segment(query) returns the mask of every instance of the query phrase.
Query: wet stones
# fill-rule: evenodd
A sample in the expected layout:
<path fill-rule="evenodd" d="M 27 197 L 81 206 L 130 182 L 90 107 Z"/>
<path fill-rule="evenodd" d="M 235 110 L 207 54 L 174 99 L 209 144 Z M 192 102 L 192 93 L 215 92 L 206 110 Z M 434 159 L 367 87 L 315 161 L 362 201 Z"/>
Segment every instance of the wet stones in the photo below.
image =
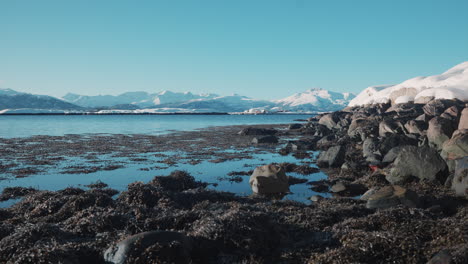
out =
<path fill-rule="evenodd" d="M 398 184 L 406 182 L 412 177 L 416 177 L 420 180 L 438 181 L 442 183 L 444 182 L 448 175 L 448 171 L 446 163 L 440 156 L 436 150 L 432 148 L 426 147 L 405 146 L 399 152 L 393 164 L 389 174 L 386 175 L 386 180 L 393 184 Z"/>
<path fill-rule="evenodd" d="M 190 259 L 190 253 L 192 246 L 190 239 L 185 235 L 183 233 L 170 231 L 149 231 L 131 236 L 108 248 L 104 254 L 104 258 L 107 263 L 119 264 L 132 263 L 137 261 L 144 262 L 146 258 L 149 261 L 177 263 L 187 263 Z M 146 256 L 144 255 L 151 251 L 151 256 Z"/>
<path fill-rule="evenodd" d="M 364 186 L 360 184 L 356 184 L 340 181 L 331 186 L 330 191 L 339 196 L 354 197 L 360 195 L 366 192 L 367 188 Z"/>
<path fill-rule="evenodd" d="M 254 144 L 274 144 L 278 143 L 278 138 L 275 136 L 269 135 L 271 136 L 255 137 L 252 139 L 252 143 Z"/>
<path fill-rule="evenodd" d="M 386 186 L 379 189 L 375 191 L 371 194 L 366 197 L 367 201 L 366 207 L 370 209 L 383 209 L 392 207 L 397 206 L 401 204 L 410 207 L 417 207 L 419 203 L 418 195 L 414 192 L 410 190 L 404 188 L 400 186 Z"/>
<path fill-rule="evenodd" d="M 317 160 L 317 165 L 320 167 L 325 167 L 338 168 L 344 163 L 345 155 L 345 148 L 342 146 L 334 146 L 332 147 L 331 147 L 327 150 L 321 152 Z"/>
<path fill-rule="evenodd" d="M 289 192 L 289 185 L 288 178 L 284 171 L 281 167 L 273 164 L 261 166 L 256 168 L 253 173 L 250 177 L 249 183 L 251 187 L 253 192 L 259 194 L 264 194 L 285 193 Z"/>

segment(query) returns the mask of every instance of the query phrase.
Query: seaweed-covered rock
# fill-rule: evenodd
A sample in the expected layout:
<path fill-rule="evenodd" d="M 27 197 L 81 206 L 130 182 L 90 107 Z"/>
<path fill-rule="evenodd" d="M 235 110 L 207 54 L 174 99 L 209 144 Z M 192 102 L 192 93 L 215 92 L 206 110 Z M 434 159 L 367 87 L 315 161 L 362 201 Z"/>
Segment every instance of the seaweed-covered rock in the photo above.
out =
<path fill-rule="evenodd" d="M 373 209 L 380 208 L 380 209 L 387 208 L 395 206 L 402 204 L 411 207 L 415 207 L 419 204 L 418 195 L 414 192 L 410 190 L 404 188 L 400 186 L 394 186 L 386 186 L 376 191 L 372 194 L 367 197 L 367 208 Z"/>
<path fill-rule="evenodd" d="M 271 144 L 278 143 L 278 138 L 275 136 L 269 135 L 271 136 L 255 137 L 252 139 L 252 143 L 254 144 Z"/>
<path fill-rule="evenodd" d="M 238 132 L 238 134 L 243 136 L 246 135 L 275 135 L 278 131 L 274 129 L 261 128 L 247 127 Z"/>
<path fill-rule="evenodd" d="M 156 263 L 188 263 L 190 260 L 190 255 L 192 248 L 191 240 L 185 235 L 183 233 L 171 231 L 150 231 L 131 236 L 108 248 L 104 254 L 104 258 L 107 263 L 119 264 L 130 263 L 147 263 L 151 262 Z"/>
<path fill-rule="evenodd" d="M 204 187 L 206 186 L 206 184 L 195 180 L 195 178 L 185 171 L 180 171 L 178 170 L 173 172 L 168 176 L 158 176 L 154 177 L 150 184 L 159 187 L 161 187 L 166 190 L 175 191 L 181 191 L 195 188 Z"/>
<path fill-rule="evenodd" d="M 30 187 L 29 188 L 23 187 L 5 187 L 0 195 L 0 201 L 4 201 L 21 197 L 37 192 L 38 190 L 35 189 Z"/>

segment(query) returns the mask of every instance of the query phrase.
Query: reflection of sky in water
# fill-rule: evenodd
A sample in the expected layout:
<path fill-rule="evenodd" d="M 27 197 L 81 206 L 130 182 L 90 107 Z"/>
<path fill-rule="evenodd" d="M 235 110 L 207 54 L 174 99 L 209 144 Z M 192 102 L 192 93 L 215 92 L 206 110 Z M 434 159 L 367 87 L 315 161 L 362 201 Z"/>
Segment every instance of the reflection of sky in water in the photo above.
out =
<path fill-rule="evenodd" d="M 10 116 L 0 115 L 0 137 L 10 138 L 13 137 L 25 137 L 35 135 L 41 135 L 60 136 L 66 134 L 104 133 L 119 134 L 158 134 L 165 133 L 169 131 L 192 130 L 213 126 L 243 125 L 260 124 L 271 124 L 292 123 L 296 119 L 306 119 L 311 115 L 292 115 L 284 114 L 282 115 L 101 115 L 83 115 L 69 116 L 63 115 L 15 116 Z"/>
<path fill-rule="evenodd" d="M 171 156 L 178 155 L 186 157 L 185 153 L 169 152 L 162 152 L 168 156 L 162 157 L 155 157 L 153 153 L 140 154 L 135 157 L 147 158 L 151 161 L 137 162 L 133 162 L 127 165 L 123 168 L 111 171 L 98 171 L 94 173 L 84 174 L 62 174 L 59 172 L 65 170 L 63 166 L 41 175 L 35 175 L 23 178 L 8 179 L 0 181 L 0 190 L 6 187 L 15 186 L 33 187 L 38 189 L 49 190 L 57 190 L 72 186 L 86 185 L 93 182 L 100 180 L 108 184 L 110 188 L 116 189 L 120 191 L 125 190 L 128 184 L 137 181 L 149 182 L 154 176 L 164 176 L 169 174 L 175 170 L 185 170 L 192 174 L 196 179 L 210 183 L 217 183 L 217 186 L 210 185 L 208 188 L 214 189 L 220 191 L 226 191 L 235 193 L 239 195 L 248 195 L 253 194 L 248 183 L 249 176 L 242 176 L 243 182 L 231 182 L 227 180 L 220 180 L 220 178 L 229 178 L 228 173 L 234 171 L 247 171 L 252 170 L 257 166 L 268 164 L 274 162 L 279 163 L 284 162 L 299 163 L 300 161 L 290 155 L 284 156 L 277 154 L 266 153 L 260 154 L 252 154 L 253 159 L 231 160 L 220 163 L 212 163 L 206 160 L 194 165 L 177 162 L 177 165 L 166 168 L 168 165 L 158 162 Z M 305 184 L 297 184 L 290 187 L 292 193 L 283 198 L 304 202 L 309 202 L 308 198 L 316 193 L 309 189 L 310 185 Z M 326 178 L 324 173 L 320 172 L 312 175 L 302 175 L 294 173 L 287 173 L 287 175 L 314 181 Z M 117 164 L 121 161 L 127 161 L 128 158 L 116 157 L 109 155 L 98 156 L 100 161 L 109 161 L 109 164 Z M 86 163 L 78 158 L 67 158 L 64 166 L 71 166 Z M 9 201 L 0 203 L 0 207 L 10 206 L 14 201 Z M 145 171 L 139 169 L 159 166 L 164 168 Z M 327 194 L 319 194 L 323 196 L 330 196 Z M 187 158 L 180 161 L 186 162 Z M 233 150 L 228 150 L 228 152 L 233 152 Z M 95 166 L 88 163 L 89 166 Z M 94 164 L 98 166 L 102 164 Z"/>

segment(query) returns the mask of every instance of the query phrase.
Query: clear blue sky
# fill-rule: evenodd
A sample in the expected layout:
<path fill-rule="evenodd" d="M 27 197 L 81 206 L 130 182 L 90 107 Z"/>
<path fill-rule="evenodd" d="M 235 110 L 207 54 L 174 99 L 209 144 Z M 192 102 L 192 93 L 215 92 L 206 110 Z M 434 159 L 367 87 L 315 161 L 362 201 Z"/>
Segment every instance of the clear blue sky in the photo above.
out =
<path fill-rule="evenodd" d="M 347 91 L 356 93 L 370 85 L 398 83 L 414 76 L 439 74 L 451 67 L 468 59 L 468 0 L 399 0 L 373 1 L 349 0 L 338 1 L 286 0 L 204 0 L 182 1 L 177 0 L 131 1 L 103 0 L 49 1 L 0 0 L 0 87 L 33 93 L 61 96 L 68 92 L 91 95 L 102 94 L 117 94 L 127 91 L 147 91 L 154 92 L 163 90 L 219 93 L 223 95 L 234 93 L 265 99 L 276 99 L 314 87 L 343 92 Z"/>

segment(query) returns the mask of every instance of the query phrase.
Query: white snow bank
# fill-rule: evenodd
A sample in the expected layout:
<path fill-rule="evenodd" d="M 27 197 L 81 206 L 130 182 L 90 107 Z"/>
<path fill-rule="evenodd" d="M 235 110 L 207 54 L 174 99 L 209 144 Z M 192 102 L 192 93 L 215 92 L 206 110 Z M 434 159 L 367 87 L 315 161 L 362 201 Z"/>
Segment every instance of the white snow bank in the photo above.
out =
<path fill-rule="evenodd" d="M 417 100 L 423 97 L 433 97 L 436 99 L 453 99 L 468 100 L 468 61 L 460 64 L 439 75 L 435 75 L 427 77 L 416 77 L 403 82 L 401 84 L 390 86 L 375 86 L 367 88 L 363 91 L 355 98 L 350 102 L 349 106 L 353 106 L 388 102 L 397 103 L 404 103 Z"/>

